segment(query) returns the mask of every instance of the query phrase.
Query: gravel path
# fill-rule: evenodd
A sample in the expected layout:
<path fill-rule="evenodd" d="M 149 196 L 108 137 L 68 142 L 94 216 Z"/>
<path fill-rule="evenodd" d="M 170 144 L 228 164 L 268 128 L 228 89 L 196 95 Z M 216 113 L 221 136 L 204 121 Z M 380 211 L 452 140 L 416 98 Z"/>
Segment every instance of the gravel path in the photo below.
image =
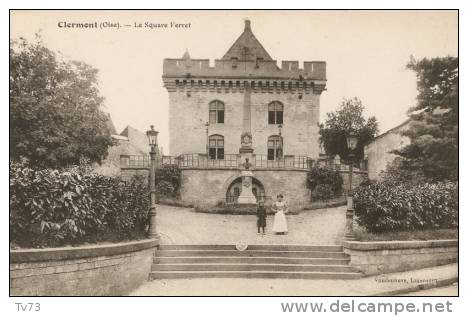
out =
<path fill-rule="evenodd" d="M 321 245 L 339 245 L 344 231 L 346 206 L 334 208 L 304 211 L 298 215 L 287 215 L 289 233 L 285 235 L 274 235 L 270 230 L 273 223 L 273 215 L 267 217 L 267 228 L 265 236 L 257 235 L 256 220 L 256 215 L 229 215 L 197 213 L 192 209 L 159 205 L 157 211 L 157 225 L 162 244 L 234 244 L 242 242 L 248 244 L 298 244 Z"/>

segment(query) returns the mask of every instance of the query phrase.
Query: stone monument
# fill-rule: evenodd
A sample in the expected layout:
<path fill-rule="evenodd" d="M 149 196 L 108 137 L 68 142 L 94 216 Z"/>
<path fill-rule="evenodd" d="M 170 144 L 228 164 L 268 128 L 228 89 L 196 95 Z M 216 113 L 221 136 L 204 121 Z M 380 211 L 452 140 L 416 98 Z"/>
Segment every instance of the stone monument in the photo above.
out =
<path fill-rule="evenodd" d="M 253 158 L 252 136 L 251 131 L 251 99 L 250 101 L 251 88 L 249 83 L 246 83 L 245 88 L 244 96 L 243 117 L 243 131 L 241 135 L 241 146 L 239 150 L 241 161 L 245 161 L 242 165 L 241 173 L 242 181 L 241 192 L 238 198 L 238 204 L 256 204 L 256 198 L 252 191 L 252 177 L 253 179 L 252 164 L 248 161 Z"/>
<path fill-rule="evenodd" d="M 249 158 L 245 158 L 245 163 L 242 164 L 244 168 L 241 172 L 242 182 L 241 192 L 238 198 L 238 203 L 241 204 L 256 204 L 256 198 L 252 191 L 252 181 L 253 173 L 250 169 L 251 167 L 251 163 L 249 162 Z"/>

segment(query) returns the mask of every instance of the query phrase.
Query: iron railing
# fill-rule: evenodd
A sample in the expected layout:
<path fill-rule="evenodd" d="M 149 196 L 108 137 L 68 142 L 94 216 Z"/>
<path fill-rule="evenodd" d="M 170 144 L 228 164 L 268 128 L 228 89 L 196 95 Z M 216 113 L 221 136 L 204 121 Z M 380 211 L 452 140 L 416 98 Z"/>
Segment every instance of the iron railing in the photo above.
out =
<path fill-rule="evenodd" d="M 239 168 L 239 160 L 238 155 L 234 154 L 224 154 L 222 159 L 213 159 L 209 158 L 206 154 L 184 154 L 177 157 L 179 168 L 195 168 L 208 169 L 212 168 L 217 169 L 235 169 Z"/>
<path fill-rule="evenodd" d="M 150 166 L 150 158 L 149 156 L 139 155 L 121 155 L 120 158 L 120 164 L 121 168 L 149 168 Z"/>
<path fill-rule="evenodd" d="M 212 169 L 237 169 L 242 168 L 243 161 L 240 160 L 240 155 L 236 154 L 225 154 L 222 159 L 211 159 L 208 155 L 195 153 L 196 154 L 185 154 L 178 156 L 167 156 L 157 157 L 156 160 L 158 166 L 171 164 L 176 165 L 183 169 L 186 168 Z M 338 171 L 344 172 L 349 170 L 349 165 L 343 164 L 336 164 L 332 161 L 321 160 L 317 161 L 305 156 L 286 155 L 279 159 L 269 160 L 267 155 L 257 155 L 253 155 L 252 168 L 257 169 L 291 169 L 308 170 L 312 166 L 316 164 L 330 167 Z M 150 168 L 150 159 L 149 155 L 120 155 L 120 168 L 139 169 Z M 360 169 L 355 167 L 357 172 Z"/>
<path fill-rule="evenodd" d="M 309 169 L 313 161 L 311 158 L 304 156 L 292 156 L 294 155 L 285 156 L 281 158 L 273 160 L 269 160 L 266 155 L 254 155 L 254 167 L 257 169 Z"/>

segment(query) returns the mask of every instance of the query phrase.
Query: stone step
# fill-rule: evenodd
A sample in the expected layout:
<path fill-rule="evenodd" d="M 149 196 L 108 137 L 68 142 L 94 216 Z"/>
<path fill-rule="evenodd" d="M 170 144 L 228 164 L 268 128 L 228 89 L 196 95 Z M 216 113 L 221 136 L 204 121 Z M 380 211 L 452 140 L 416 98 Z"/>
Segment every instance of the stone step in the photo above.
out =
<path fill-rule="evenodd" d="M 250 257 L 283 257 L 306 258 L 346 258 L 346 254 L 342 252 L 313 251 L 303 251 L 259 250 L 247 250 L 243 251 L 231 250 L 157 250 L 155 256 L 158 257 L 177 257 L 188 256 L 193 257 L 208 256 L 212 257 L 227 256 Z"/>
<path fill-rule="evenodd" d="M 192 257 L 188 256 L 178 257 L 160 257 L 156 256 L 153 261 L 156 264 L 173 264 L 196 263 L 204 263 L 208 264 L 217 263 L 235 263 L 258 264 L 264 263 L 273 264 L 301 264 L 324 265 L 346 265 L 350 262 L 348 258 L 305 258 L 283 257 L 250 257 L 228 256 L 217 256 L 213 257 L 205 256 Z"/>
<path fill-rule="evenodd" d="M 362 276 L 360 273 L 352 272 L 298 272 L 290 271 L 292 272 L 282 271 L 158 271 L 156 272 L 151 272 L 150 277 L 154 279 L 198 278 L 262 278 L 293 279 L 358 279 Z"/>
<path fill-rule="evenodd" d="M 337 252 L 342 252 L 342 246 L 332 245 L 314 246 L 316 245 L 248 245 L 247 250 L 260 250 L 283 251 L 314 251 Z M 194 244 L 192 245 L 160 245 L 158 249 L 161 250 L 236 250 L 235 245 L 210 245 Z"/>
<path fill-rule="evenodd" d="M 167 271 L 258 271 L 287 272 L 291 271 L 302 272 L 358 272 L 358 270 L 347 265 L 321 265 L 299 264 L 240 264 L 218 263 L 210 263 L 212 264 L 203 263 L 199 264 L 190 263 L 186 264 L 152 264 L 152 272 Z"/>

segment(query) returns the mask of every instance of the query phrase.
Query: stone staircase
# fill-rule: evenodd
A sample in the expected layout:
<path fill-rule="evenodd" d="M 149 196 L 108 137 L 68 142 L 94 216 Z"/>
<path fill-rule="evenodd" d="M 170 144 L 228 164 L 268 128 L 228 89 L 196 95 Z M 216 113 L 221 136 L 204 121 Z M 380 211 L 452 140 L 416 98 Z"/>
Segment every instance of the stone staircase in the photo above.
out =
<path fill-rule="evenodd" d="M 155 254 L 150 276 L 151 279 L 198 278 L 266 278 L 309 279 L 356 279 L 362 276 L 355 268 L 349 266 L 349 259 L 340 246 L 275 245 L 249 245 L 245 251 L 238 251 L 234 245 L 160 245 Z"/>

